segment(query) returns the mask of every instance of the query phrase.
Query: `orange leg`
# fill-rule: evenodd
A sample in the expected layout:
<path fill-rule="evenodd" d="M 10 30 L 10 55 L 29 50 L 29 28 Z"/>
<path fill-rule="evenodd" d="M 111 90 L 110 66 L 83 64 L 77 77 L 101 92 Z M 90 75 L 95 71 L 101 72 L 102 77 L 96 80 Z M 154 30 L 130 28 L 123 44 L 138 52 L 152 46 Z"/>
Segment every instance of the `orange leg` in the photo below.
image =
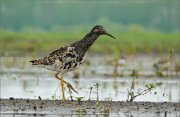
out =
<path fill-rule="evenodd" d="M 64 92 L 64 83 L 68 83 L 67 82 L 63 80 L 63 75 L 61 78 L 59 77 L 58 76 L 59 73 L 56 73 L 55 76 L 57 79 L 61 81 L 61 88 L 62 92 L 63 100 L 66 100 Z"/>
<path fill-rule="evenodd" d="M 58 80 L 62 80 L 61 81 L 62 92 L 63 100 L 67 100 L 65 99 L 64 88 L 64 83 L 67 84 L 67 85 L 69 89 L 74 91 L 74 92 L 78 93 L 72 86 L 70 83 L 66 82 L 63 78 L 63 75 L 61 78 L 59 77 L 58 76 L 59 73 L 56 73 L 55 76 Z"/>
<path fill-rule="evenodd" d="M 64 82 L 61 81 L 61 88 L 62 92 L 63 100 L 66 100 L 64 90 Z M 62 77 L 61 77 L 62 79 L 64 78 Z"/>

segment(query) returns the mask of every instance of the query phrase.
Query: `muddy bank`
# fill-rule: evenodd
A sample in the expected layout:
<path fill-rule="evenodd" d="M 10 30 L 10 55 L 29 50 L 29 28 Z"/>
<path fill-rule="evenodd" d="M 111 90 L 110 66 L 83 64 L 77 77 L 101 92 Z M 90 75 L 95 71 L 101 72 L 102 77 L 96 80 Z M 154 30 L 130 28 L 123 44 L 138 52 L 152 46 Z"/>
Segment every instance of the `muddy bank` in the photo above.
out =
<path fill-rule="evenodd" d="M 84 101 L 80 102 L 76 101 L 70 101 L 50 100 L 41 100 L 21 99 L 1 99 L 0 103 L 1 109 L 0 107 L 1 115 L 7 116 L 6 115 L 35 115 L 82 115 L 104 115 L 105 117 L 110 115 L 117 115 L 115 116 L 122 115 L 136 115 L 141 116 L 148 115 L 169 116 L 171 115 L 176 116 L 180 116 L 180 103 L 164 102 L 159 103 L 149 102 L 132 102 L 112 101 L 101 101 L 98 103 L 95 101 Z"/>

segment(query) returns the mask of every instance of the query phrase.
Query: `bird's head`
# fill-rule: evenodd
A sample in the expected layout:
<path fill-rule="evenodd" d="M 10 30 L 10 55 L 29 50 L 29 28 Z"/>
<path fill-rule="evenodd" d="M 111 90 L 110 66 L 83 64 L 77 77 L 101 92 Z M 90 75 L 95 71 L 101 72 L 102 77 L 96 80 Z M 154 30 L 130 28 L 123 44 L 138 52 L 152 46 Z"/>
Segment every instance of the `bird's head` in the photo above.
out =
<path fill-rule="evenodd" d="M 92 34 L 103 35 L 107 35 L 115 39 L 115 37 L 113 36 L 105 30 L 103 26 L 99 25 L 97 25 L 93 27 L 91 31 Z"/>

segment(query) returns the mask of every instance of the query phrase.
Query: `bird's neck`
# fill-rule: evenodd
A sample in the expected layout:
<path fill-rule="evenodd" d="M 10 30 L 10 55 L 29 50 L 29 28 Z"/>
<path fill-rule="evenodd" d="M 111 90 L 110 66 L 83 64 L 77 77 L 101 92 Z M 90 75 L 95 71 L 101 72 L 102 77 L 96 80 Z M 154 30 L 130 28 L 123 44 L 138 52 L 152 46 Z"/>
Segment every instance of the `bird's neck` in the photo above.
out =
<path fill-rule="evenodd" d="M 83 45 L 82 45 L 84 49 L 88 49 L 96 40 L 99 36 L 100 35 L 90 33 L 86 34 L 86 35 L 82 40 Z"/>
<path fill-rule="evenodd" d="M 77 54 L 80 54 L 78 55 L 82 58 L 86 55 L 87 51 L 89 48 L 95 41 L 95 40 L 100 36 L 95 34 L 89 33 L 85 35 L 83 39 L 82 39 L 77 42 L 73 43 L 73 45 L 77 46 L 76 50 Z"/>

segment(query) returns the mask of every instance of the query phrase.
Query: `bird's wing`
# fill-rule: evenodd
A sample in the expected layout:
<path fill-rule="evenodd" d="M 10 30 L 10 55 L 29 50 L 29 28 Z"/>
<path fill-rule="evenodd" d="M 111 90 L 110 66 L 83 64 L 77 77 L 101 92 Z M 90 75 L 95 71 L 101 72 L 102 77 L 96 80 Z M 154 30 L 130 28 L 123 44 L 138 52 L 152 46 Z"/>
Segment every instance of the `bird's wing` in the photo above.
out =
<path fill-rule="evenodd" d="M 62 47 L 58 49 L 53 51 L 54 52 L 49 53 L 48 55 L 41 59 L 29 61 L 32 62 L 32 65 L 50 65 L 54 64 L 55 61 L 59 61 L 65 64 L 65 63 L 72 62 L 76 62 L 77 60 L 77 55 L 75 49 L 75 47 L 74 47 L 70 45 L 68 46 Z"/>
<path fill-rule="evenodd" d="M 59 49 L 55 50 L 54 51 L 50 53 L 46 56 L 43 58 L 36 60 L 29 61 L 32 62 L 32 65 L 51 65 L 58 59 L 60 61 L 62 61 L 63 55 L 63 54 L 67 49 L 67 47 L 60 47 Z"/>

